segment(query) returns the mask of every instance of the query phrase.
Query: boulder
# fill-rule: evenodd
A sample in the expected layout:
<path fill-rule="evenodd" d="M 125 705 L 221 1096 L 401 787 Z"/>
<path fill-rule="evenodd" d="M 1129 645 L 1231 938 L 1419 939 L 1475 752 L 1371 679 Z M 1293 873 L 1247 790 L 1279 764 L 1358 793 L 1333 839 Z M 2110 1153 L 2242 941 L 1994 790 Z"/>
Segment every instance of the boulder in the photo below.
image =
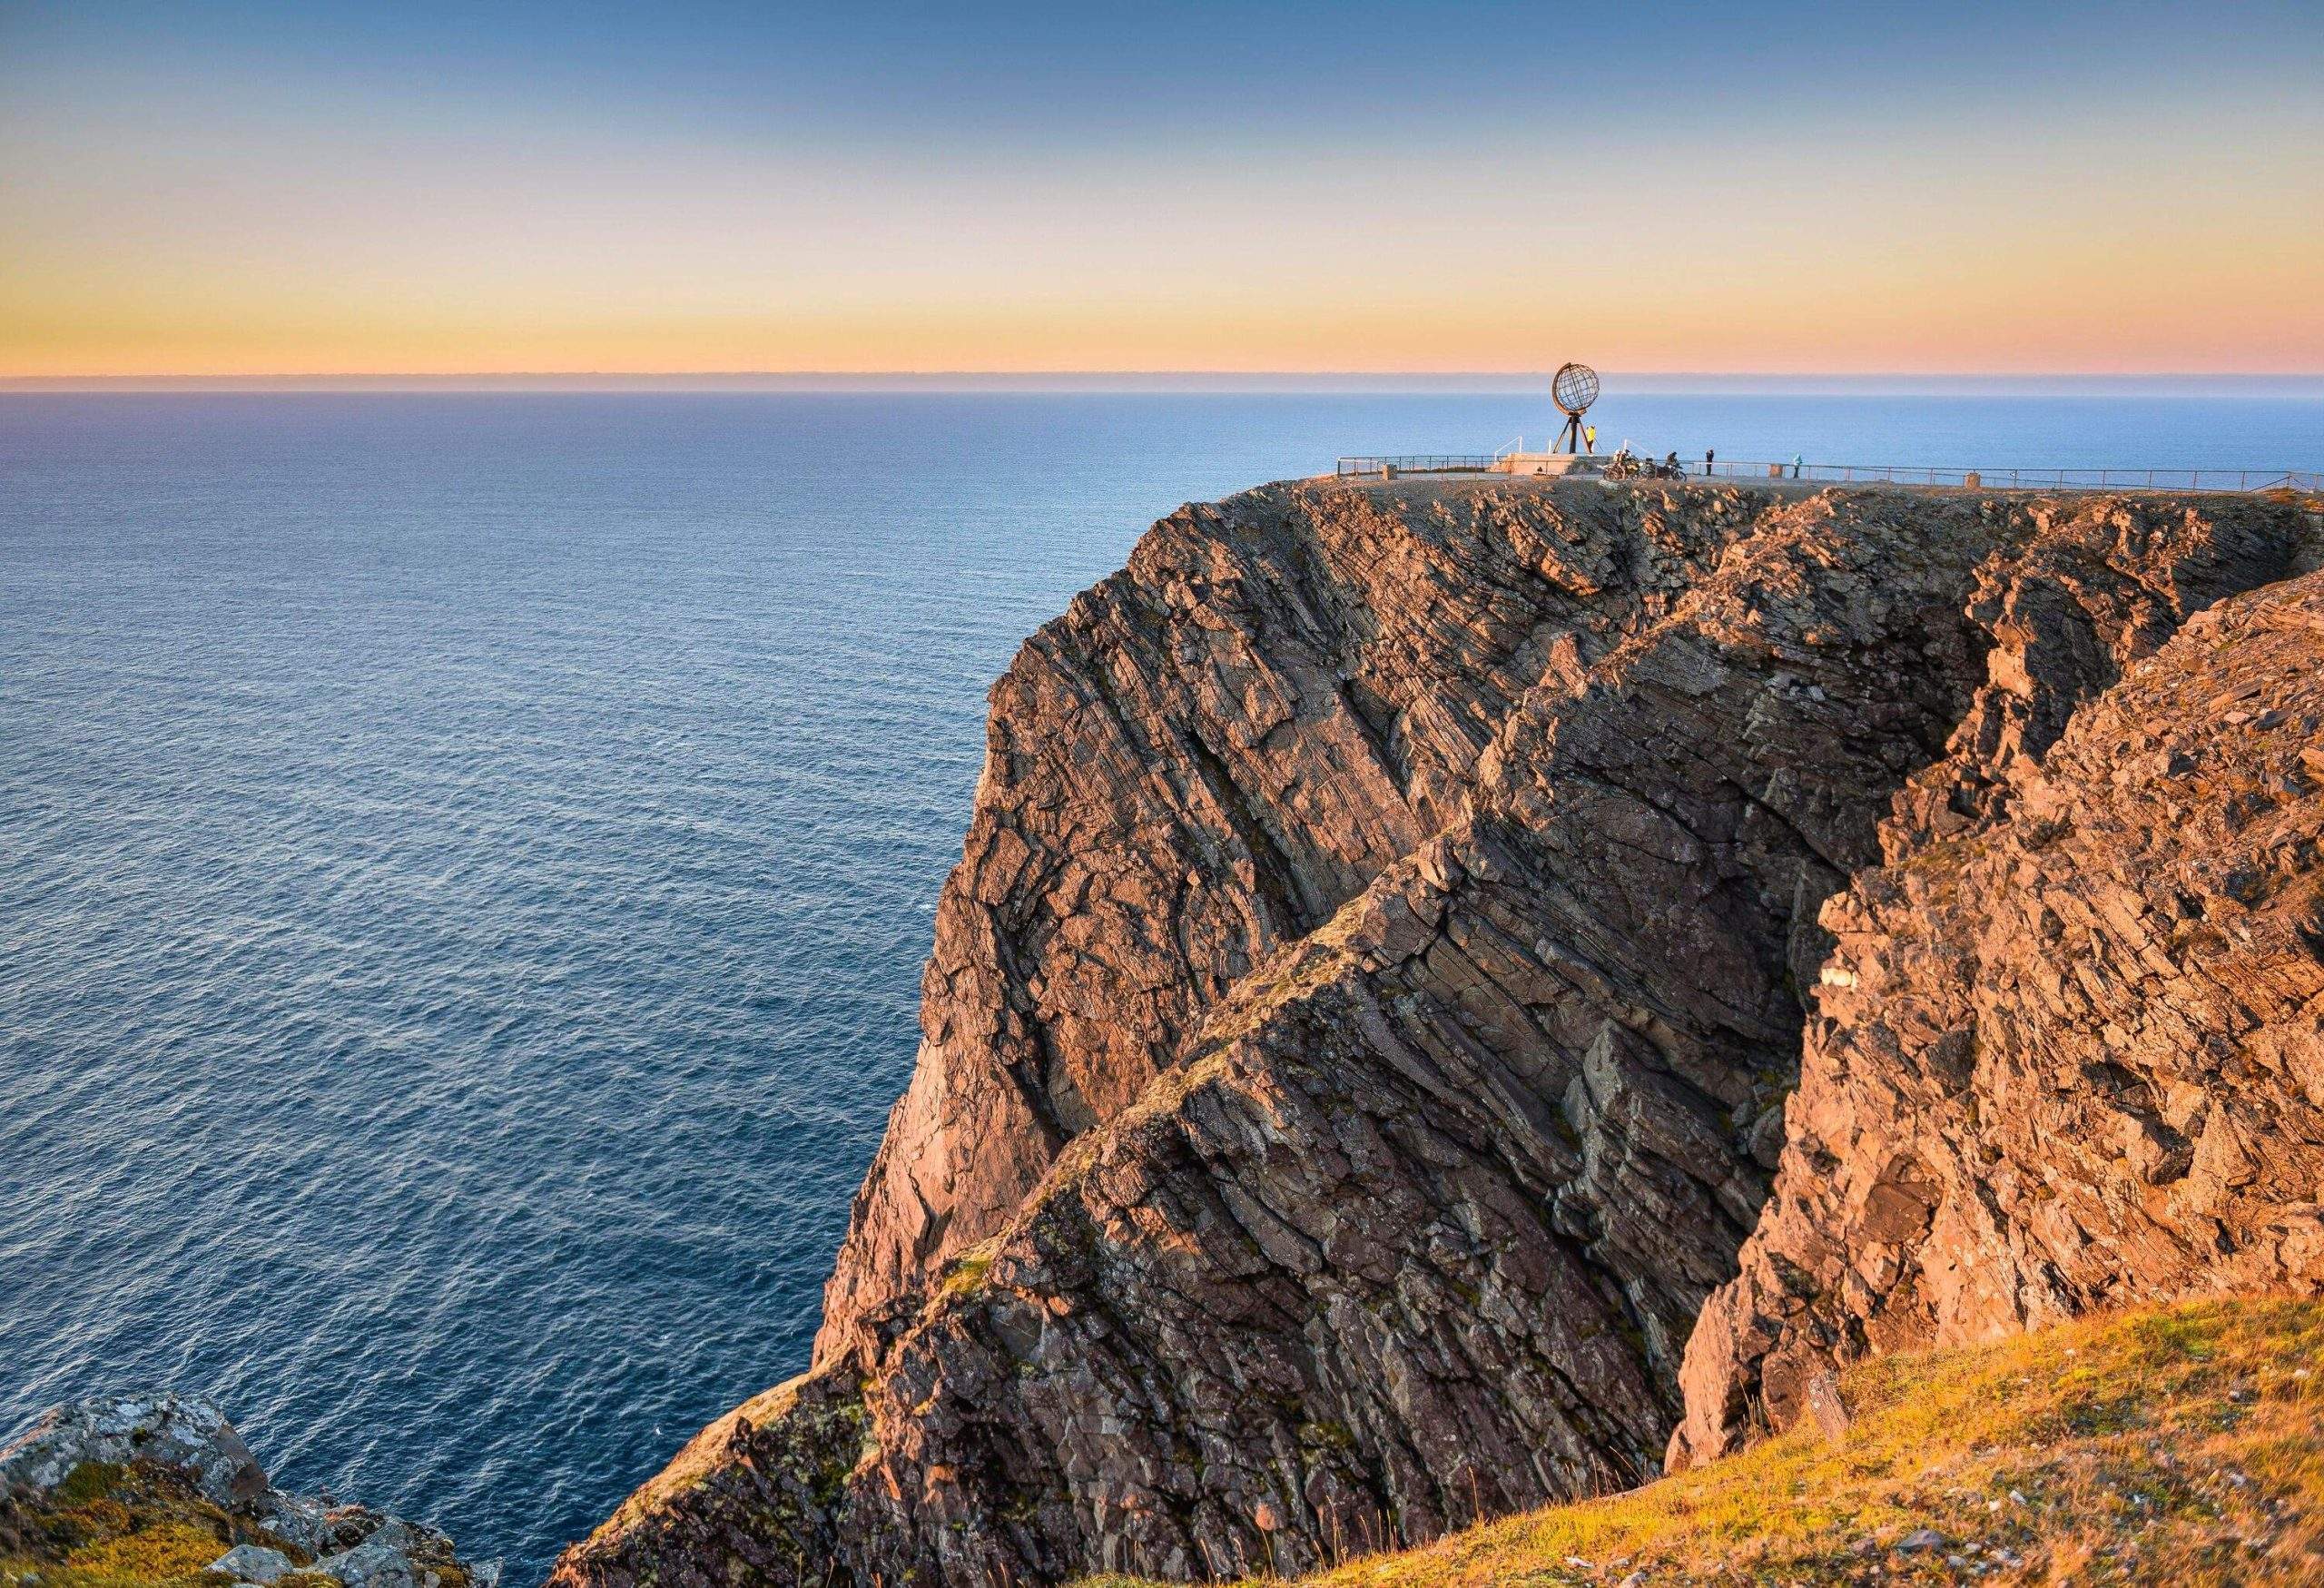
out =
<path fill-rule="evenodd" d="M 294 1563 L 289 1556 L 275 1549 L 248 1544 L 237 1545 L 209 1564 L 208 1571 L 261 1585 L 271 1584 L 280 1577 L 294 1570 Z"/>
<path fill-rule="evenodd" d="M 226 1509 L 254 1504 L 270 1492 L 265 1473 L 216 1405 L 205 1397 L 158 1393 L 103 1396 L 53 1408 L 39 1417 L 0 1454 L 0 1481 L 23 1484 L 38 1494 L 53 1488 L 85 1462 L 123 1465 L 143 1459 L 186 1473 L 212 1502 Z"/>

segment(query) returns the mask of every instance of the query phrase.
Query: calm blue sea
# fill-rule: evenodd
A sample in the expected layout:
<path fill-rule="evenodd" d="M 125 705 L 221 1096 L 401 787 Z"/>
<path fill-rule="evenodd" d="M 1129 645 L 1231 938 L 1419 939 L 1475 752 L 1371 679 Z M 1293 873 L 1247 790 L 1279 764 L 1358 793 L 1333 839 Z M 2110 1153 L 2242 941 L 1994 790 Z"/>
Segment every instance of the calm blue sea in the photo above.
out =
<path fill-rule="evenodd" d="M 912 1058 L 918 971 L 979 768 L 985 688 L 1025 634 L 1121 560 L 1146 523 L 1179 502 L 1328 467 L 1338 452 L 1485 450 L 1551 427 L 1532 396 L 1323 394 L 0 395 L 0 1425 L 55 1399 L 115 1386 L 165 1386 L 218 1395 L 281 1478 L 430 1517 L 527 1583 L 703 1422 L 802 1366 L 849 1198 Z M 2324 403 L 2309 398 L 1767 396 L 1733 392 L 1608 398 L 1600 434 L 1655 451 L 1945 465 L 2324 466 Z"/>

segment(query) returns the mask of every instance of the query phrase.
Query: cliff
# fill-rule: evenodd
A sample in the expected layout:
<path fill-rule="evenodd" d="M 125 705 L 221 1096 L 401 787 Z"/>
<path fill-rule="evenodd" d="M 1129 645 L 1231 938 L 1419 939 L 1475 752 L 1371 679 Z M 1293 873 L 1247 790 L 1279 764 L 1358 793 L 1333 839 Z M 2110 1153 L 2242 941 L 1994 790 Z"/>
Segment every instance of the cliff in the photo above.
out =
<path fill-rule="evenodd" d="M 1923 1236 L 1994 1151 L 2042 1151 L 2038 1125 L 2004 1144 L 1977 1122 L 1927 1127 L 1953 1147 L 1867 1156 L 1859 1140 L 1912 1082 L 1865 1092 L 1827 1028 L 1852 1016 L 1801 1001 L 1911 924 L 1886 903 L 1963 872 L 1963 922 L 2019 883 L 1988 833 L 2058 823 L 2089 772 L 2083 725 L 2192 702 L 2127 696 L 2191 616 L 2295 571 L 2308 522 L 2291 508 L 2256 501 L 1498 482 L 1277 486 L 1175 515 L 1026 647 L 994 692 L 988 761 L 964 855 L 940 902 L 918 1069 L 857 1203 L 811 1373 L 715 1424 L 557 1568 L 562 1584 L 1048 1581 L 1108 1569 L 1179 1578 L 1293 1570 L 1651 1476 L 1684 1414 L 1683 1454 L 1725 1449 L 1761 1405 L 1780 1419 L 1814 1364 L 1944 1332 L 1871 1326 L 1841 1221 L 1872 1208 L 1891 1246 Z M 2152 1292 L 2241 1263 L 2236 1283 L 2312 1282 L 2297 1230 L 2263 1250 L 2273 1181 Z M 2312 801 L 2270 853 L 2281 922 L 2260 950 L 2276 1013 L 2295 1010 L 2316 826 Z M 2101 1076 L 2175 1163 L 2194 1105 Z M 2247 1031 L 2217 1001 L 2186 1004 L 2201 1070 Z M 1940 1310 L 1908 1261 L 1877 1259 L 1897 1319 Z M 1898 1050 L 1890 1068 L 1984 1062 L 1947 1036 Z M 2184 934 L 2194 972 L 2239 952 L 2232 931 Z M 2318 744 L 2316 719 L 2270 699 L 2264 730 Z M 2293 1137 L 2270 1174 L 2315 1181 L 2315 1137 Z M 2098 999 L 2058 1015 L 2093 1042 L 2113 1043 Z M 1800 1296 L 1787 1240 L 1826 1264 Z M 2234 840 L 2190 886 L 2225 889 Z M 2094 909 L 2105 887 L 2062 869 L 2060 884 Z M 2058 1288 L 2053 1314 L 2102 1294 Z"/>
<path fill-rule="evenodd" d="M 2324 579 L 2312 574 L 2207 609 L 2073 719 L 2039 763 L 2021 762 L 1993 813 L 1859 878 L 1822 912 L 1837 945 L 1823 969 L 1775 1198 L 1744 1251 L 1740 1277 L 1712 1300 L 1688 1350 L 1686 1421 L 1672 1451 L 1681 1460 L 1731 1451 L 1754 1424 L 1791 1425 L 1818 1369 L 1896 1348 L 1974 1340 L 2100 1308 L 2199 1292 L 2324 1287 Z"/>

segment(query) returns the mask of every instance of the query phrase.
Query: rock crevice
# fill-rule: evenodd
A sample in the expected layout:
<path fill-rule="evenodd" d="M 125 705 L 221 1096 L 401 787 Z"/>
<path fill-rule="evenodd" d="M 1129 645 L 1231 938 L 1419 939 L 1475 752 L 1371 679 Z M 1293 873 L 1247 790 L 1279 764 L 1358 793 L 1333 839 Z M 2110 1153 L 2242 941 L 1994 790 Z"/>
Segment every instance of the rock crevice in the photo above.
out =
<path fill-rule="evenodd" d="M 1860 875 L 1822 913 L 1837 946 L 1823 969 L 1776 1195 L 1743 1254 L 1740 1277 L 1711 1301 L 1687 1354 L 1687 1416 L 1673 1458 L 1694 1461 L 1732 1451 L 1755 1427 L 1795 1422 L 1817 1370 L 1897 1347 L 1971 1341 L 2092 1310 L 2210 1291 L 2318 1288 L 2324 1277 L 2324 576 L 2309 575 L 2205 609 L 2064 723 L 2041 755 L 2012 756 L 1974 803 L 1984 813 Z"/>

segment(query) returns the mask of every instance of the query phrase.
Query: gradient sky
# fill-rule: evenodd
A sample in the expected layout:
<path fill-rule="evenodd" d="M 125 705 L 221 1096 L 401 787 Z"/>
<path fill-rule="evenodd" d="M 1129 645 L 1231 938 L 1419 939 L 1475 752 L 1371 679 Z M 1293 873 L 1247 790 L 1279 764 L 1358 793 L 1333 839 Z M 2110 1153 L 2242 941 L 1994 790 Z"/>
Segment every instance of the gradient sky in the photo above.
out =
<path fill-rule="evenodd" d="M 2324 2 L 2083 5 L 1000 5 L 124 4 L 0 2 L 0 376 L 555 370 L 1527 370 L 1577 356 L 1622 370 L 2324 372 Z"/>

